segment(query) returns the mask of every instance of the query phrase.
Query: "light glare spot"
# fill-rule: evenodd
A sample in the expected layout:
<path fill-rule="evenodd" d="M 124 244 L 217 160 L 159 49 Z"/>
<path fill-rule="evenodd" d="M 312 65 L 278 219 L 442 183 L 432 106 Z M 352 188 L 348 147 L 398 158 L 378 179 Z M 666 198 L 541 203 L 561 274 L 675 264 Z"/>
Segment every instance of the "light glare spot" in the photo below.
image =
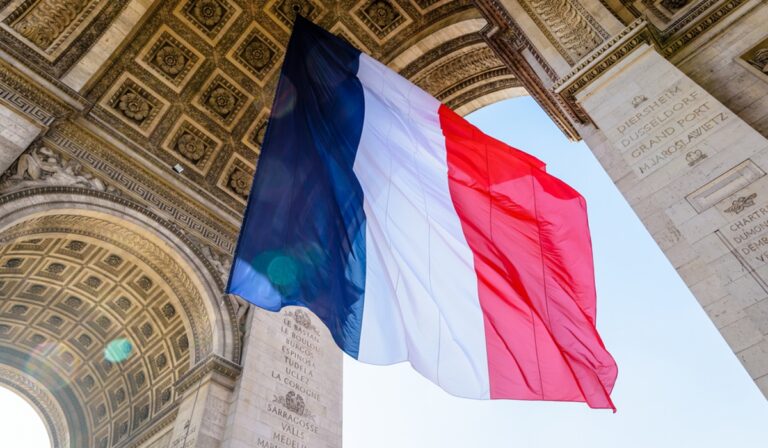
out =
<path fill-rule="evenodd" d="M 133 346 L 129 340 L 124 338 L 120 338 L 109 342 L 104 352 L 104 356 L 107 361 L 114 363 L 119 363 L 126 360 L 131 354 L 133 350 Z"/>

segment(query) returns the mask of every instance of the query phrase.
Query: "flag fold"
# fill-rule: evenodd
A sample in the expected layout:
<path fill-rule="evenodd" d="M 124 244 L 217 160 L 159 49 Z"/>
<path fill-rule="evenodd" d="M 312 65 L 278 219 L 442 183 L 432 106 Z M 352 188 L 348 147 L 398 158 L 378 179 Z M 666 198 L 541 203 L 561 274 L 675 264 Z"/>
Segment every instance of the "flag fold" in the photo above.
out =
<path fill-rule="evenodd" d="M 273 312 L 290 305 L 309 307 L 328 327 L 339 348 L 362 362 L 384 365 L 407 361 L 420 373 L 453 395 L 472 398 L 583 401 L 596 408 L 613 408 L 610 395 L 618 372 L 596 329 L 596 298 L 592 254 L 585 200 L 574 190 L 548 173 L 540 160 L 487 136 L 419 88 L 339 38 L 298 17 L 288 47 L 226 291 Z"/>

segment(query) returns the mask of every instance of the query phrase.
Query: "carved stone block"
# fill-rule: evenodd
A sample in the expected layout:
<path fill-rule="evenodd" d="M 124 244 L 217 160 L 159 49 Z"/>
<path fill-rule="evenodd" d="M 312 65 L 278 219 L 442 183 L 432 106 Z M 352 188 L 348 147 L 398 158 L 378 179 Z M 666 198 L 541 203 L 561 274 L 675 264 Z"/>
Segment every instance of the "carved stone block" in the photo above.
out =
<path fill-rule="evenodd" d="M 101 105 L 114 116 L 146 136 L 152 132 L 159 122 L 161 117 L 170 105 L 158 94 L 126 72 L 101 100 Z"/>
<path fill-rule="evenodd" d="M 277 68 L 279 63 L 282 59 L 284 51 L 281 45 L 276 42 L 264 29 L 254 22 L 243 34 L 235 44 L 227 55 L 228 59 L 232 62 L 247 74 L 259 85 L 264 86 Z"/>
<path fill-rule="evenodd" d="M 188 116 L 184 115 L 179 119 L 163 144 L 163 147 L 170 152 L 178 159 L 200 173 L 205 175 L 210 167 L 211 163 L 222 146 L 222 142 L 214 136 L 203 129 L 205 128 L 196 123 Z"/>
<path fill-rule="evenodd" d="M 250 163 L 241 156 L 237 154 L 233 154 L 222 173 L 219 179 L 218 186 L 228 194 L 245 204 L 250 190 L 255 169 L 254 165 Z"/>
<path fill-rule="evenodd" d="M 163 25 L 155 34 L 136 58 L 137 63 L 155 75 L 178 94 L 190 80 L 203 61 L 205 57 L 191 45 L 185 41 L 168 27 Z"/>
<path fill-rule="evenodd" d="M 239 118 L 243 113 L 251 102 L 251 98 L 246 94 L 244 89 L 236 85 L 235 81 L 226 75 L 222 71 L 216 70 L 203 85 L 203 89 L 200 93 L 194 100 L 194 104 L 200 108 L 204 113 L 215 121 L 219 122 L 225 129 L 230 130 L 236 125 Z"/>
<path fill-rule="evenodd" d="M 205 39 L 211 43 L 216 43 L 222 38 L 227 28 L 242 11 L 238 5 L 229 0 L 185 0 L 180 2 L 174 13 Z"/>

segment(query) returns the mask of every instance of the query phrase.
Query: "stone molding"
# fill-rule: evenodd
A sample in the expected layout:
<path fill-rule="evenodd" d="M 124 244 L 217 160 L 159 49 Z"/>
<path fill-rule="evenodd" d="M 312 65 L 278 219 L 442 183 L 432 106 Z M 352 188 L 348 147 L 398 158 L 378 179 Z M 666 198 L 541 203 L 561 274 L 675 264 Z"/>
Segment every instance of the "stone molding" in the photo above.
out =
<path fill-rule="evenodd" d="M 559 79 L 554 72 L 547 72 L 554 83 L 551 87 L 545 85 L 526 59 L 520 55 L 522 48 L 530 51 L 545 70 L 547 66 L 498 0 L 475 0 L 476 4 L 486 17 L 498 30 L 491 29 L 486 37 L 489 44 L 510 67 L 512 71 L 534 98 L 570 139 L 579 140 L 580 136 L 573 124 L 588 124 L 592 121 L 582 110 L 575 99 L 575 94 L 643 43 L 653 45 L 665 58 L 670 58 L 743 5 L 747 4 L 747 0 L 729 0 L 712 9 L 715 0 L 708 0 L 698 5 L 664 30 L 659 29 L 642 17 L 629 24 L 622 32 L 597 47 L 585 57 L 566 75 Z M 507 38 L 492 38 L 498 34 Z"/>
<path fill-rule="evenodd" d="M 43 419 L 49 434 L 53 448 L 66 448 L 70 446 L 69 430 L 63 410 L 57 401 L 44 386 L 36 381 L 29 375 L 8 366 L 0 365 L 0 383 L 14 390 L 30 402 Z"/>
<path fill-rule="evenodd" d="M 150 426 L 145 428 L 139 433 L 115 445 L 115 448 L 138 448 L 157 434 L 173 425 L 177 418 L 179 410 L 179 402 L 174 404 L 153 417 L 153 421 Z"/>
<path fill-rule="evenodd" d="M 176 391 L 181 394 L 190 389 L 210 374 L 215 377 L 217 382 L 227 387 L 231 390 L 234 390 L 235 382 L 239 377 L 242 370 L 240 366 L 217 355 L 213 354 L 206 359 L 200 362 L 186 373 L 176 382 L 175 387 Z"/>
<path fill-rule="evenodd" d="M 542 32 L 568 63 L 572 65 L 587 53 L 609 38 L 608 34 L 592 16 L 584 8 L 579 1 L 569 0 L 519 0 L 520 5 L 537 25 Z"/>
<path fill-rule="evenodd" d="M 587 85 L 642 44 L 646 43 L 656 46 L 659 38 L 654 34 L 655 30 L 645 19 L 641 18 L 634 21 L 620 33 L 597 49 L 573 68 L 571 72 L 556 82 L 553 86 L 553 90 L 557 93 L 565 92 L 568 98 Z"/>
<path fill-rule="evenodd" d="M 128 0 L 27 0 L 16 5 L 16 9 L 10 12 L 0 25 L 0 47 L 13 54 L 17 59 L 22 61 L 36 73 L 59 84 L 57 77 L 62 76 L 96 43 L 124 8 L 129 4 Z M 0 10 L 4 9 L 9 3 L 0 2 Z"/>
<path fill-rule="evenodd" d="M 574 110 L 568 110 L 568 105 L 562 102 L 558 96 L 553 94 L 524 55 L 524 51 L 533 57 L 537 64 L 549 77 L 550 83 L 556 79 L 556 73 L 538 52 L 519 26 L 512 18 L 503 6 L 496 0 L 476 0 L 475 2 L 490 24 L 481 33 L 489 46 L 495 51 L 529 93 L 539 104 L 566 136 L 573 141 L 579 140 L 580 136 L 573 123 L 577 123 L 583 121 Z"/>
<path fill-rule="evenodd" d="M 49 131 L 44 140 L 90 167 L 112 181 L 113 184 L 132 196 L 136 196 L 145 203 L 160 211 L 178 225 L 186 228 L 208 241 L 224 252 L 230 253 L 234 250 L 235 229 L 219 220 L 214 221 L 209 213 L 205 213 L 201 207 L 196 207 L 193 201 L 178 194 L 172 186 L 160 180 L 147 170 L 127 161 L 124 155 L 110 151 L 108 147 L 73 123 L 62 123 Z"/>
<path fill-rule="evenodd" d="M 639 18 L 630 24 L 620 33 L 599 47 L 577 65 L 566 75 L 553 85 L 553 90 L 567 103 L 578 107 L 575 97 L 577 93 L 583 89 L 643 44 L 651 45 L 663 56 L 669 59 L 743 4 L 746 0 L 732 0 L 722 4 L 716 9 L 690 27 L 677 34 L 671 34 L 692 21 L 691 15 L 687 16 L 685 20 L 664 31 L 659 29 L 645 18 Z"/>
<path fill-rule="evenodd" d="M 69 115 L 72 111 L 68 106 L 56 99 L 44 93 L 36 86 L 20 75 L 6 62 L 0 60 L 0 100 L 22 113 L 34 121 L 45 127 L 49 127 L 56 119 Z"/>

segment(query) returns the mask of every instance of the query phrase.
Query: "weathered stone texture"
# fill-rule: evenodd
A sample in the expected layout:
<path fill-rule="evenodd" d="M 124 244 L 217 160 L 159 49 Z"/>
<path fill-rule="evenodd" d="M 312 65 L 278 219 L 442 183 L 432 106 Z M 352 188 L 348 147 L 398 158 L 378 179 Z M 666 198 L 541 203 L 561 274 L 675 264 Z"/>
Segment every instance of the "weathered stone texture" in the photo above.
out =
<path fill-rule="evenodd" d="M 747 14 L 730 24 L 727 29 L 705 41 L 680 63 L 679 68 L 742 119 L 764 135 L 768 137 L 768 71 L 762 71 L 742 57 L 756 47 L 768 48 L 768 43 L 765 26 L 768 21 L 768 5 L 764 2 L 756 2 L 755 7 Z"/>
<path fill-rule="evenodd" d="M 579 94 L 578 100 L 602 130 L 585 137 L 596 155 L 682 277 L 691 288 L 712 320 L 755 380 L 765 375 L 765 347 L 768 341 L 761 304 L 768 298 L 768 288 L 764 280 L 768 272 L 763 243 L 768 228 L 761 225 L 768 217 L 768 181 L 766 177 L 768 141 L 734 113 L 649 46 L 641 46 Z"/>

